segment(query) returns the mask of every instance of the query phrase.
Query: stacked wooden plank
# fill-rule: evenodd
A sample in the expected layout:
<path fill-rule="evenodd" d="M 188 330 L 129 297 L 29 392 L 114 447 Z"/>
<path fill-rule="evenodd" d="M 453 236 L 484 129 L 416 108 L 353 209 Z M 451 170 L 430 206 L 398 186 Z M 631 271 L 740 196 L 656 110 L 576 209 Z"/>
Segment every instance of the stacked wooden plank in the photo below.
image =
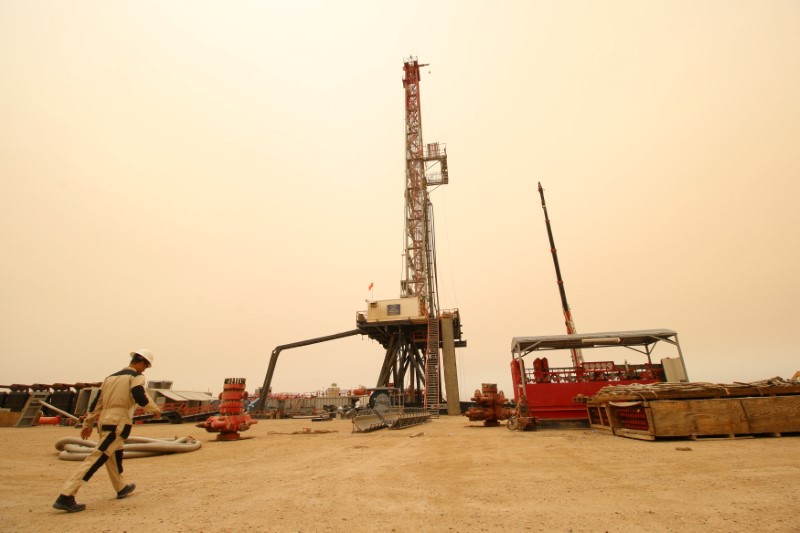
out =
<path fill-rule="evenodd" d="M 607 386 L 593 396 L 585 399 L 590 423 L 593 428 L 607 430 L 616 435 L 651 440 L 661 437 L 682 437 L 735 436 L 765 434 L 772 435 L 800 432 L 800 382 L 779 377 L 750 383 L 716 384 L 708 383 L 657 383 L 644 385 Z"/>

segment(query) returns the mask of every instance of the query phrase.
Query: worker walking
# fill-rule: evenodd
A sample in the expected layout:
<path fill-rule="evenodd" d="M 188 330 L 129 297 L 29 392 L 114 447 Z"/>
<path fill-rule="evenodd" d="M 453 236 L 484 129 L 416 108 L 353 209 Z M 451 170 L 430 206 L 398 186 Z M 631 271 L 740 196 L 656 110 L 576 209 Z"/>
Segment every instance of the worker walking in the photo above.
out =
<path fill-rule="evenodd" d="M 93 425 L 99 418 L 98 429 L 98 445 L 82 463 L 80 467 L 65 483 L 53 507 L 68 512 L 79 512 L 86 508 L 85 504 L 76 503 L 75 496 L 81 486 L 87 482 L 104 464 L 118 499 L 125 498 L 135 489 L 135 484 L 125 484 L 122 475 L 123 445 L 132 428 L 132 416 L 137 405 L 160 419 L 161 411 L 146 392 L 143 372 L 153 364 L 154 356 L 150 350 L 140 350 L 130 353 L 131 359 L 129 366 L 107 377 L 89 409 L 81 430 L 81 438 L 85 440 L 91 435 Z"/>

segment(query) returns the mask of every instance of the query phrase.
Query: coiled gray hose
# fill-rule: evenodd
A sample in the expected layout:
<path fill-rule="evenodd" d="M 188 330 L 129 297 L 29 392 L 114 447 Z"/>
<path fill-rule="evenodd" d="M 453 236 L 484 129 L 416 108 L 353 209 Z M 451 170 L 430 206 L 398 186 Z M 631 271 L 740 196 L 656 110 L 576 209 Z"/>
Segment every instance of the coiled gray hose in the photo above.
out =
<path fill-rule="evenodd" d="M 190 436 L 171 439 L 162 439 L 142 437 L 128 437 L 123 445 L 123 458 L 125 459 L 194 451 L 201 447 L 201 442 Z M 80 461 L 84 460 L 93 450 L 97 446 L 97 442 L 73 437 L 65 437 L 56 442 L 55 446 L 59 452 L 59 459 L 63 460 Z"/>

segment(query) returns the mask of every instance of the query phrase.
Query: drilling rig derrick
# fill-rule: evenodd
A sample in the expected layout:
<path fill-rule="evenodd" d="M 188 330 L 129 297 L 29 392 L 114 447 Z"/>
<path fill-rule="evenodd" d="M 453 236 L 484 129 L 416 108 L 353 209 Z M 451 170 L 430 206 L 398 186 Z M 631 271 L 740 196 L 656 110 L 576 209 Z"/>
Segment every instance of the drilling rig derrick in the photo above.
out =
<path fill-rule="evenodd" d="M 377 386 L 405 387 L 406 381 L 415 401 L 417 393 L 421 393 L 421 402 L 427 410 L 437 414 L 442 401 L 440 351 L 445 350 L 445 375 L 447 383 L 448 413 L 452 402 L 459 408 L 454 348 L 467 345 L 461 338 L 459 310 L 439 310 L 433 208 L 429 194 L 432 188 L 447 184 L 449 180 L 446 147 L 443 143 L 423 143 L 421 113 L 420 83 L 420 67 L 425 67 L 414 56 L 404 60 L 405 124 L 405 191 L 404 258 L 405 262 L 399 300 L 369 302 L 370 308 L 366 314 L 359 316 L 358 327 L 383 344 L 387 351 Z"/>
<path fill-rule="evenodd" d="M 460 415 L 460 407 L 455 348 L 467 346 L 462 337 L 459 309 L 439 310 L 433 208 L 428 194 L 431 189 L 449 183 L 446 146 L 439 143 L 423 144 L 419 82 L 421 65 L 414 56 L 404 60 L 405 119 L 406 130 L 405 247 L 404 251 L 405 265 L 399 300 L 368 301 L 368 309 L 356 313 L 356 329 L 340 333 L 277 346 L 271 356 L 257 410 L 262 412 L 266 408 L 273 375 L 281 351 L 360 334 L 379 342 L 386 351 L 384 360 L 375 389 L 390 388 L 400 392 L 406 406 L 421 405 L 434 416 L 438 416 L 443 396 L 440 386 L 442 373 L 445 379 L 448 415 Z"/>

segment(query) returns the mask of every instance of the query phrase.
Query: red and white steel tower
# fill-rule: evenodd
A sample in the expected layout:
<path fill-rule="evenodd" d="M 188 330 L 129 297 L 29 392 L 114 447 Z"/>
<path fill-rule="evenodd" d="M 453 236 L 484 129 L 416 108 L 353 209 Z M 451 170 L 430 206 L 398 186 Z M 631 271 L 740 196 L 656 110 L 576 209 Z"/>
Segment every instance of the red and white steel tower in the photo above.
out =
<path fill-rule="evenodd" d="M 427 317 L 428 324 L 425 379 L 425 405 L 427 409 L 438 410 L 440 394 L 438 290 L 437 286 L 435 240 L 432 205 L 429 198 L 429 188 L 448 183 L 446 145 L 437 143 L 423 144 L 421 115 L 420 70 L 422 66 L 414 56 L 404 60 L 404 78 L 406 121 L 405 255 L 405 273 L 401 285 L 401 297 L 418 297 L 420 314 Z"/>
<path fill-rule="evenodd" d="M 460 407 L 455 359 L 455 348 L 466 347 L 466 340 L 462 338 L 460 313 L 458 309 L 439 310 L 438 304 L 434 219 L 429 193 L 433 188 L 448 183 L 447 155 L 444 143 L 423 144 L 421 120 L 420 84 L 420 64 L 414 56 L 403 60 L 406 120 L 405 269 L 401 282 L 401 296 L 400 300 L 370 301 L 368 310 L 356 314 L 356 329 L 340 333 L 277 346 L 272 353 L 257 410 L 264 410 L 278 357 L 282 350 L 301 347 L 360 334 L 379 342 L 386 350 L 374 394 L 384 394 L 386 388 L 401 391 L 406 404 L 418 405 L 421 391 L 424 407 L 438 416 L 441 405 L 440 385 L 442 372 L 446 378 L 445 385 L 449 414 L 459 414 Z M 440 349 L 445 363 L 440 367 Z"/>

